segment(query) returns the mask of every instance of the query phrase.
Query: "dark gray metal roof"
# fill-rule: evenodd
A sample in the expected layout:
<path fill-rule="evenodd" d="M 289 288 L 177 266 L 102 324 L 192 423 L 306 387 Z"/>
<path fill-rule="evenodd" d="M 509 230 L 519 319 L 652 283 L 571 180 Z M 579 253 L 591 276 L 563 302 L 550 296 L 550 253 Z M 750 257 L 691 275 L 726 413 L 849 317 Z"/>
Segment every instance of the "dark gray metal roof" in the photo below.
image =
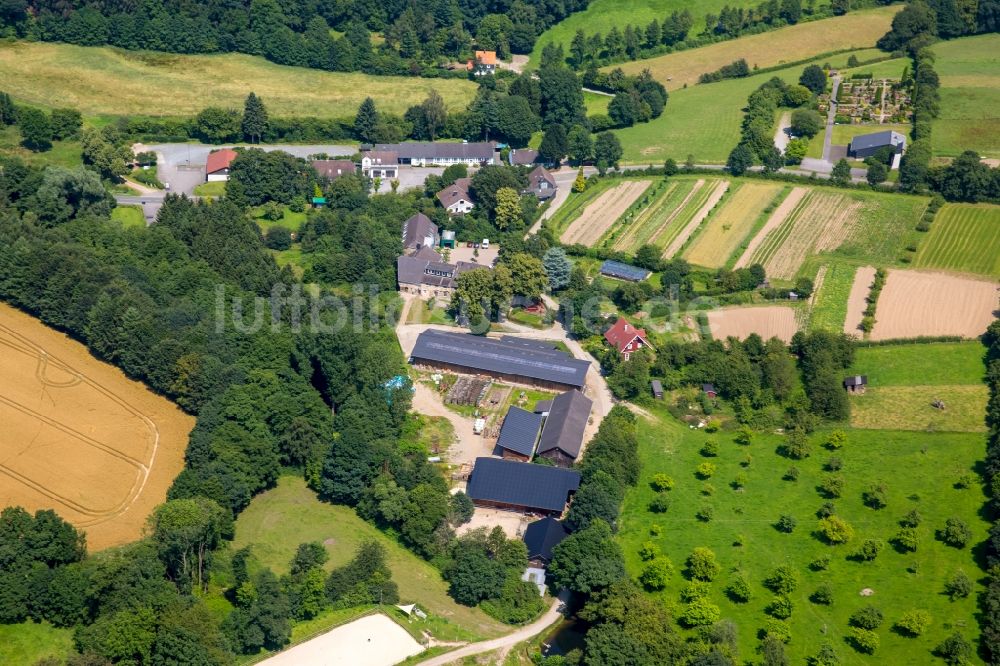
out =
<path fill-rule="evenodd" d="M 509 156 L 509 162 L 513 165 L 530 165 L 536 162 L 538 158 L 538 151 L 530 149 L 515 149 L 510 151 Z"/>
<path fill-rule="evenodd" d="M 868 384 L 868 380 L 867 376 L 863 375 L 856 375 L 845 378 L 843 382 L 844 386 L 859 386 Z"/>
<path fill-rule="evenodd" d="M 377 151 L 391 151 L 396 153 L 400 159 L 406 160 L 437 159 L 441 158 L 462 159 L 474 159 L 486 162 L 494 157 L 495 148 L 492 143 L 478 142 L 467 143 L 449 142 L 406 142 L 395 144 L 376 144 L 374 148 Z"/>
<path fill-rule="evenodd" d="M 589 361 L 577 359 L 559 350 L 545 350 L 511 342 L 467 334 L 432 330 L 421 332 L 411 354 L 411 361 L 427 360 L 457 365 L 481 372 L 509 374 L 576 387 L 584 387 L 586 374 L 590 365 Z"/>
<path fill-rule="evenodd" d="M 621 279 L 633 281 L 640 281 L 648 278 L 651 273 L 649 270 L 642 268 L 611 260 L 605 260 L 600 269 L 601 274 Z"/>
<path fill-rule="evenodd" d="M 534 411 L 537 413 L 542 413 L 551 411 L 553 400 L 542 400 L 537 402 Z"/>
<path fill-rule="evenodd" d="M 556 396 L 546 418 L 537 450 L 538 454 L 557 449 L 575 459 L 580 452 L 592 405 L 592 401 L 577 390 L 571 390 Z"/>
<path fill-rule="evenodd" d="M 569 534 L 562 522 L 553 517 L 549 516 L 531 523 L 526 528 L 522 538 L 528 549 L 528 560 L 538 558 L 550 561 L 552 556 L 552 549 L 564 540 Z"/>
<path fill-rule="evenodd" d="M 530 457 L 534 452 L 535 447 L 541 427 L 543 418 L 541 414 L 529 412 L 513 405 L 509 410 L 503 422 L 497 443 L 499 447 Z"/>
<path fill-rule="evenodd" d="M 655 396 L 656 395 L 662 395 L 663 391 L 662 385 L 659 380 L 651 380 L 651 388 Z"/>
<path fill-rule="evenodd" d="M 905 145 L 906 141 L 905 136 L 895 131 L 888 130 L 869 134 L 857 136 L 852 139 L 850 145 L 850 150 L 853 152 L 859 150 L 889 146 L 894 147 L 898 145 Z"/>
<path fill-rule="evenodd" d="M 421 213 L 416 213 L 404 222 L 403 227 L 403 243 L 404 249 L 412 249 L 424 244 L 426 238 L 431 237 L 436 240 L 438 233 L 438 226 L 431 221 L 427 216 Z"/>
<path fill-rule="evenodd" d="M 476 461 L 465 493 L 473 500 L 490 501 L 548 511 L 561 512 L 565 507 L 569 494 L 579 489 L 580 473 L 572 470 L 544 465 L 484 457 L 479 457 Z"/>

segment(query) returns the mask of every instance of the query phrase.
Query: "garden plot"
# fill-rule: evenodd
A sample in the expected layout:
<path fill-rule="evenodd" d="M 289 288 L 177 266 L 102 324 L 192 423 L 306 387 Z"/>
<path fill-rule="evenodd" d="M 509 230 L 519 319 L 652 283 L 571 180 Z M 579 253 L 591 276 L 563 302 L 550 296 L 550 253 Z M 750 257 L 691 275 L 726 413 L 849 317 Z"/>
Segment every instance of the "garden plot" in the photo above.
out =
<path fill-rule="evenodd" d="M 692 199 L 696 198 L 705 181 L 700 179 L 697 180 L 675 180 L 669 184 L 666 190 L 651 205 L 640 212 L 631 223 L 620 230 L 620 235 L 613 237 L 610 233 L 607 241 L 613 240 L 613 249 L 627 252 L 632 251 L 649 242 L 652 237 L 678 217 Z"/>
<path fill-rule="evenodd" d="M 754 255 L 751 263 L 759 263 L 763 265 L 768 276 L 788 280 L 794 278 L 804 260 L 811 255 L 835 250 L 852 237 L 864 203 L 844 195 L 813 190 L 796 208 L 785 222 L 767 237 Z"/>
<path fill-rule="evenodd" d="M 736 269 L 750 265 L 752 257 L 768 235 L 777 228 L 781 226 L 809 191 L 806 187 L 795 187 L 773 213 L 760 231 L 756 234 L 738 260 L 735 265 Z"/>
<path fill-rule="evenodd" d="M 696 265 L 712 268 L 722 267 L 751 231 L 755 223 L 783 188 L 779 185 L 767 183 L 753 183 L 749 182 L 740 184 L 733 194 L 709 220 L 706 227 L 684 254 L 684 258 Z"/>
<path fill-rule="evenodd" d="M 664 250 L 663 257 L 670 258 L 679 253 L 689 239 L 722 198 L 729 186 L 729 181 L 718 181 L 707 195 L 703 204 L 698 207 L 687 223 L 683 225 Z"/>
<path fill-rule="evenodd" d="M 766 306 L 764 307 L 750 307 L 719 309 L 707 312 L 709 327 L 714 339 L 722 340 L 728 337 L 744 339 L 754 332 L 765 340 L 776 337 L 788 343 L 798 328 L 795 315 L 795 309 L 787 306 Z"/>
<path fill-rule="evenodd" d="M 586 208 L 562 235 L 560 241 L 566 244 L 582 244 L 589 247 L 595 244 L 632 204 L 651 184 L 651 180 L 633 180 L 624 182 L 603 194 Z"/>
<path fill-rule="evenodd" d="M 879 298 L 875 315 L 876 322 L 871 334 L 873 340 L 899 339 L 923 336 L 959 336 L 971 338 L 981 335 L 993 320 L 998 309 L 998 283 L 991 280 L 968 278 L 943 273 L 905 270 L 890 270 L 884 287 Z"/>
<path fill-rule="evenodd" d="M 862 320 L 864 319 L 864 312 L 867 307 L 867 299 L 876 274 L 876 268 L 869 266 L 857 268 L 847 303 L 846 316 L 844 320 L 843 333 L 860 337 Z"/>

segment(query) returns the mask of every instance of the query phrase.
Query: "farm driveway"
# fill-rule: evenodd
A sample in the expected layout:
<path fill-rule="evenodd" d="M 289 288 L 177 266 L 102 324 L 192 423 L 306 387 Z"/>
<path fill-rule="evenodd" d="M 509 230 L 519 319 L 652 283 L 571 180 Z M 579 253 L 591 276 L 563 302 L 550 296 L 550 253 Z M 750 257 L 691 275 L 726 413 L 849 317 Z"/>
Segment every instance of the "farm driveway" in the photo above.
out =
<path fill-rule="evenodd" d="M 825 131 L 822 159 L 827 162 L 831 162 L 831 156 L 830 154 L 832 142 L 832 133 L 837 111 L 837 95 L 841 79 L 839 75 L 832 76 L 832 87 Z"/>
<path fill-rule="evenodd" d="M 779 120 L 778 127 L 775 134 L 774 141 L 775 146 L 783 155 L 790 140 L 790 112 L 784 112 Z"/>
<path fill-rule="evenodd" d="M 471 644 L 449 653 L 421 662 L 421 666 L 446 666 L 466 657 L 511 647 L 537 635 L 562 618 L 561 610 L 569 600 L 569 592 L 564 589 L 552 603 L 546 613 L 537 620 L 503 637 Z"/>
<path fill-rule="evenodd" d="M 192 195 L 195 186 L 204 182 L 206 160 L 211 151 L 242 144 L 213 145 L 194 143 L 168 143 L 147 145 L 137 144 L 132 147 L 135 152 L 152 151 L 157 153 L 158 161 L 158 176 L 160 181 L 171 185 L 171 192 Z M 249 146 L 267 151 L 281 150 L 298 157 L 304 158 L 312 154 L 325 153 L 331 156 L 352 155 L 357 149 L 352 145 L 302 145 L 280 144 L 258 144 Z"/>

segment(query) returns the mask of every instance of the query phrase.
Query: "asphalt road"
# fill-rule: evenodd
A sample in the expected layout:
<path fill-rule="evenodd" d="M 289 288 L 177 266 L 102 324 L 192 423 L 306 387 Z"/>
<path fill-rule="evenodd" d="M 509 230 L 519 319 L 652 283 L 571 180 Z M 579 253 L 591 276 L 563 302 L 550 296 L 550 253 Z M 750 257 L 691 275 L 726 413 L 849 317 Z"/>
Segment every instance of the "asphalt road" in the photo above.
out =
<path fill-rule="evenodd" d="M 136 146 L 136 150 L 153 151 L 158 155 L 157 175 L 161 182 L 170 185 L 170 191 L 176 193 L 193 194 L 194 188 L 205 181 L 205 166 L 208 155 L 211 151 L 242 144 L 214 145 L 191 143 L 171 143 Z M 281 150 L 298 157 L 304 158 L 314 154 L 325 153 L 331 156 L 353 155 L 356 151 L 356 146 L 351 145 L 331 144 L 322 145 L 318 144 L 295 145 L 285 144 L 256 144 L 248 147 L 259 148 L 266 151 Z"/>

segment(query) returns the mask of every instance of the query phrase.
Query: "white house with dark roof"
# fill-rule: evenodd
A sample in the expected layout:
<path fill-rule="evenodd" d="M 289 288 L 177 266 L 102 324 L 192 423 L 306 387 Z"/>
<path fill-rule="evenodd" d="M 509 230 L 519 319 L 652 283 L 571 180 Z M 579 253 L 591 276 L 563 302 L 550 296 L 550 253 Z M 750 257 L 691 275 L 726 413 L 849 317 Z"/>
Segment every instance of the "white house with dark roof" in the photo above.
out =
<path fill-rule="evenodd" d="M 463 163 L 469 166 L 482 166 L 496 163 L 496 149 L 494 144 L 486 142 L 406 142 L 395 144 L 376 144 L 371 152 L 391 153 L 396 156 L 398 164 L 424 167 L 429 166 L 446 166 Z"/>
<path fill-rule="evenodd" d="M 471 182 L 471 178 L 459 178 L 452 184 L 438 192 L 436 196 L 443 207 L 448 211 L 449 215 L 461 215 L 470 212 L 475 206 L 470 193 L 469 189 Z"/>
<path fill-rule="evenodd" d="M 392 150 L 373 150 L 363 153 L 361 161 L 362 173 L 371 178 L 394 178 L 398 175 L 399 155 Z"/>

